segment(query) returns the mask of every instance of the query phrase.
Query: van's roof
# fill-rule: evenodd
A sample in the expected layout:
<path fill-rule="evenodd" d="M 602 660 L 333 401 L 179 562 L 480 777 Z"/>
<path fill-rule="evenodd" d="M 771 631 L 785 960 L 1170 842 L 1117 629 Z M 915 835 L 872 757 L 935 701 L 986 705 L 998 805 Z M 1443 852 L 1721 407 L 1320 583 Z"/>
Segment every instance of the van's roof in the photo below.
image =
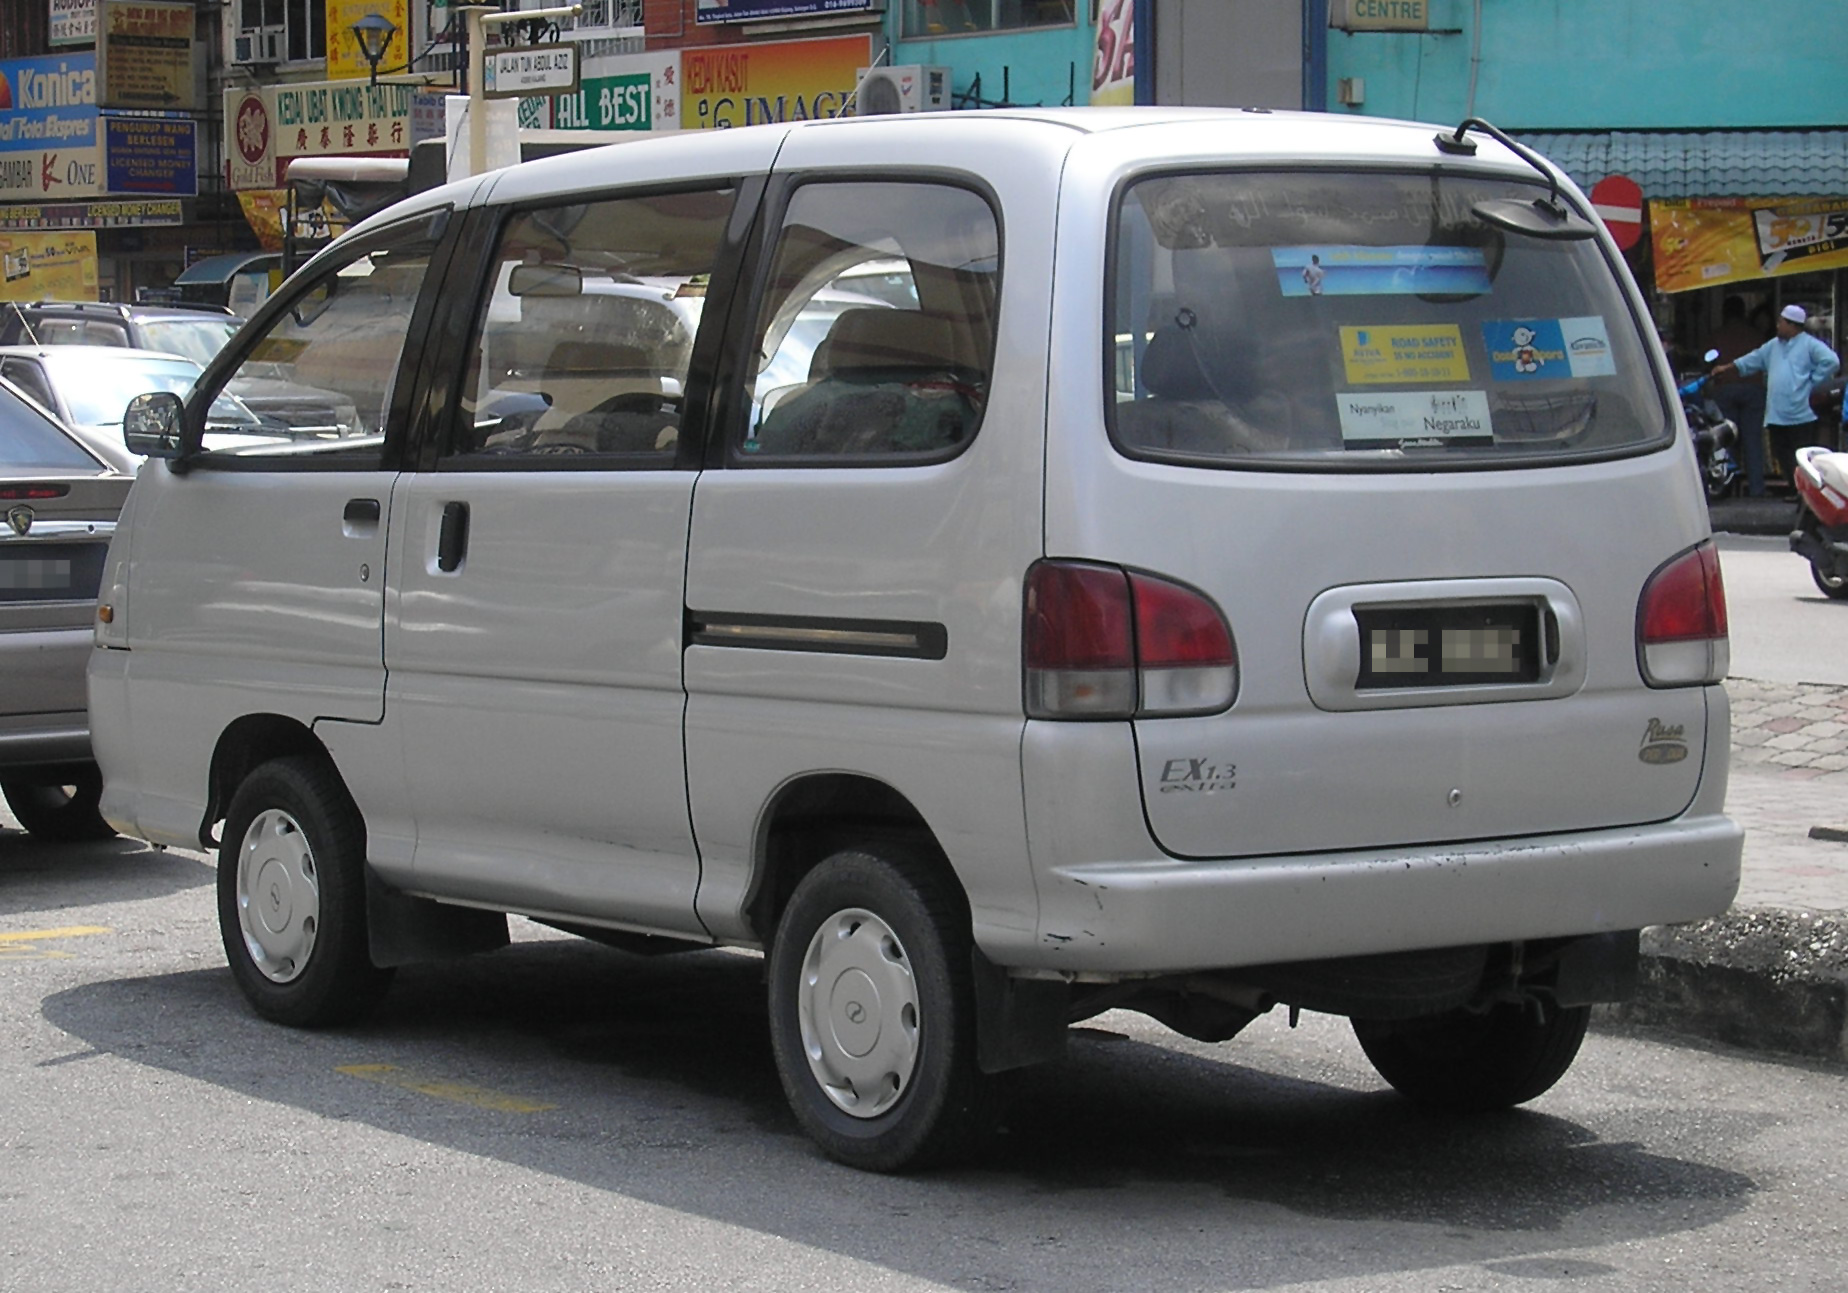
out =
<path fill-rule="evenodd" d="M 983 131 L 983 140 L 995 139 L 997 126 L 1013 122 L 1023 139 L 1039 130 L 1095 137 L 1125 132 L 1170 129 L 1197 137 L 1200 127 L 1223 127 L 1227 155 L 1353 157 L 1373 162 L 1430 164 L 1445 160 L 1434 143 L 1437 133 L 1453 133 L 1455 126 L 1380 118 L 1252 108 L 1128 106 L 1120 107 L 1012 108 L 823 119 L 756 125 L 717 130 L 678 131 L 530 161 L 515 168 L 527 177 L 555 180 L 562 191 L 580 186 L 587 167 L 618 157 L 630 162 L 666 149 L 693 175 L 707 170 L 709 154 L 716 174 L 729 169 L 720 157 L 735 158 L 741 145 L 755 141 L 766 158 L 774 155 L 777 143 L 800 131 L 870 131 L 897 134 L 921 131 Z M 492 194 L 494 177 L 507 172 L 491 172 L 431 189 L 366 220 L 356 231 L 424 210 L 469 206 Z M 1450 160 L 1474 165 L 1526 170 L 1526 164 L 1486 133 L 1471 134 L 1478 155 Z M 902 145 L 895 142 L 894 157 L 903 157 Z M 1149 140 L 1151 156 L 1163 151 Z"/>

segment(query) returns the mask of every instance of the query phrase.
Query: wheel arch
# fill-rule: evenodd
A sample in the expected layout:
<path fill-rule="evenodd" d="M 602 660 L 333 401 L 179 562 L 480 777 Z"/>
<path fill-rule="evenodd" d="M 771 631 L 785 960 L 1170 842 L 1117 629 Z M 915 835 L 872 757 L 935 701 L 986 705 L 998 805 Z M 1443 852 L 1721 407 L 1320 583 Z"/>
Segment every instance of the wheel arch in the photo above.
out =
<path fill-rule="evenodd" d="M 272 759 L 295 756 L 318 757 L 332 763 L 328 750 L 304 723 L 288 716 L 266 713 L 246 715 L 232 722 L 220 736 L 212 756 L 208 778 L 207 798 L 198 833 L 201 848 L 209 852 L 219 846 L 213 830 L 224 818 L 237 788 L 254 768 Z"/>

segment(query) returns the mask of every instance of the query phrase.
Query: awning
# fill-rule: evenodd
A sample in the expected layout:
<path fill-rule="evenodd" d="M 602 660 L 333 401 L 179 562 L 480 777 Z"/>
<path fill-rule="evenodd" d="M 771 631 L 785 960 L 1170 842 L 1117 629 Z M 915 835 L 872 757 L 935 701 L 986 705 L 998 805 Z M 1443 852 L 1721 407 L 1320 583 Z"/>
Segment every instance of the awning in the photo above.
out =
<path fill-rule="evenodd" d="M 1557 163 L 1585 191 L 1607 176 L 1622 173 L 1638 183 L 1646 199 L 1730 197 L 1837 197 L 1848 195 L 1848 129 L 1737 129 L 1702 131 L 1525 131 L 1509 133 Z"/>
<path fill-rule="evenodd" d="M 281 268 L 280 254 L 264 252 L 226 254 L 204 258 L 189 266 L 173 280 L 176 287 L 189 285 L 216 286 L 228 283 L 239 273 L 264 271 Z"/>

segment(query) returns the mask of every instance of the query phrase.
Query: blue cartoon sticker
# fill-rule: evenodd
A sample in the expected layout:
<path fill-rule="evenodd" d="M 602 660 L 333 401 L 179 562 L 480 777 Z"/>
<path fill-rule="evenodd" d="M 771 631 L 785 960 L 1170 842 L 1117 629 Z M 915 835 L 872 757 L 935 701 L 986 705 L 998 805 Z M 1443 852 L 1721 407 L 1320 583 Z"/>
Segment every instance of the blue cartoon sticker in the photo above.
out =
<path fill-rule="evenodd" d="M 1491 376 L 1499 382 L 1549 378 L 1582 378 L 1614 375 L 1615 369 L 1608 334 L 1601 316 L 1552 319 L 1506 320 L 1485 321 L 1481 327 L 1491 366 Z"/>

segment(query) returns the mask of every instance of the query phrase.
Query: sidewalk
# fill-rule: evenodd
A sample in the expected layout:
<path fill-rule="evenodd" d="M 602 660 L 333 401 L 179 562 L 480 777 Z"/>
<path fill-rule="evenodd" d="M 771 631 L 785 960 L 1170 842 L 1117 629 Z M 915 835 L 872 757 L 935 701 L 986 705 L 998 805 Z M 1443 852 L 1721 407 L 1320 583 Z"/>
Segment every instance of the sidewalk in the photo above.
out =
<path fill-rule="evenodd" d="M 1653 1024 L 1739 1046 L 1818 1058 L 1848 1060 L 1848 688 L 1729 679 L 1727 689 L 1732 701 L 1733 743 L 1727 812 L 1746 829 L 1742 882 L 1733 909 L 1721 917 L 1690 926 L 1645 929 L 1639 998 L 1607 1013 L 1620 1020 Z"/>

